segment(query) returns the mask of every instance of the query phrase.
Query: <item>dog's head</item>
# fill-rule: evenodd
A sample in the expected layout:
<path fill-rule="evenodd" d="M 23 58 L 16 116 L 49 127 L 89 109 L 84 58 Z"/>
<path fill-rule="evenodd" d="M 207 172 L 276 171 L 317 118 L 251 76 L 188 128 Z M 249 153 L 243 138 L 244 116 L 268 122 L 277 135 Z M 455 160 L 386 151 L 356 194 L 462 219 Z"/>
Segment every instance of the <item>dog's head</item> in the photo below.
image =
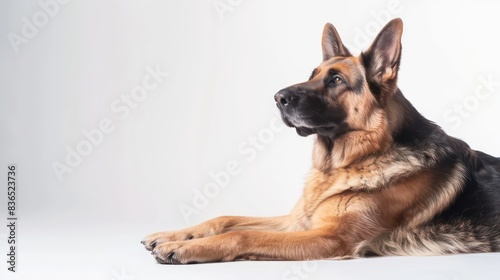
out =
<path fill-rule="evenodd" d="M 315 134 L 326 136 L 333 139 L 349 131 L 364 130 L 378 120 L 375 116 L 379 115 L 387 99 L 398 90 L 396 84 L 401 52 L 401 40 L 403 24 L 401 19 L 394 19 L 387 24 L 377 36 L 369 49 L 358 56 L 353 56 L 343 44 L 334 26 L 329 23 L 325 25 L 322 38 L 323 62 L 315 68 L 308 81 L 291 86 L 281 90 L 275 94 L 275 100 L 280 111 L 284 122 L 290 127 L 294 127 L 299 135 L 304 136 Z"/>

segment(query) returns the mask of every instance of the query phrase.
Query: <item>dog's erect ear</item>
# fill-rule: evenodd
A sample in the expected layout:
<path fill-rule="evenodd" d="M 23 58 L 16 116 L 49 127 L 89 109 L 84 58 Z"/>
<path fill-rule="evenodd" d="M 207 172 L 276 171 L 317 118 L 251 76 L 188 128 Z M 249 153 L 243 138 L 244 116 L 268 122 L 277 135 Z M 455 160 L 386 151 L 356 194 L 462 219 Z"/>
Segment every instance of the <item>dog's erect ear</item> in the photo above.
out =
<path fill-rule="evenodd" d="M 402 48 L 401 44 L 401 40 L 403 28 L 403 23 L 400 17 L 392 20 L 381 30 L 368 50 L 362 54 L 364 63 L 367 69 L 369 78 L 376 83 L 381 91 L 389 91 L 393 92 L 396 88 L 397 75 L 400 62 L 401 52 Z"/>
<path fill-rule="evenodd" d="M 349 56 L 351 55 L 348 50 L 343 44 L 335 28 L 331 23 L 327 23 L 324 28 L 322 38 L 323 62 L 333 57 L 338 56 Z"/>

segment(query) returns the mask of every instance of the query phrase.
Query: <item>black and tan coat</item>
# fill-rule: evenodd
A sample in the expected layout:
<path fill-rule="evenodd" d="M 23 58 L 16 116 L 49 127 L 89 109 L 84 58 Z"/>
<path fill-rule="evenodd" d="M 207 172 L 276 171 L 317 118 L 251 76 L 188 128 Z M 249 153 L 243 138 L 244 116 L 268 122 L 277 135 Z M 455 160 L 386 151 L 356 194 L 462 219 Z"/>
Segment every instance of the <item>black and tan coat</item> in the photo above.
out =
<path fill-rule="evenodd" d="M 385 255 L 437 255 L 459 253 L 500 251 L 500 159 L 473 150 L 463 141 L 450 137 L 436 125 L 420 115 L 399 90 L 396 85 L 401 54 L 402 20 L 396 19 L 388 23 L 378 35 L 369 49 L 358 56 L 352 56 L 342 42 L 335 28 L 330 23 L 325 26 L 322 42 L 323 62 L 315 68 L 309 80 L 289 87 L 278 92 L 275 98 L 285 124 L 296 129 L 300 136 L 315 135 L 313 165 L 302 196 L 290 215 L 267 218 L 239 217 L 230 216 L 217 218 L 184 230 L 158 233 L 147 236 L 143 242 L 160 263 L 192 263 L 239 260 L 301 260 L 360 257 L 368 254 Z"/>

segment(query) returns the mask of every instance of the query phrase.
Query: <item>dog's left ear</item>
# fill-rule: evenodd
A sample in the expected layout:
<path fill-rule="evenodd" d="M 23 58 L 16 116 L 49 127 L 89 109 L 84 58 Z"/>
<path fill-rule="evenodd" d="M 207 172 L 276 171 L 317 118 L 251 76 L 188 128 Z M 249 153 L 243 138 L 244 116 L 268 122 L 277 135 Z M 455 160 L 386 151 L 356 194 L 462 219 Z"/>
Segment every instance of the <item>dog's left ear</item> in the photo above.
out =
<path fill-rule="evenodd" d="M 401 44 L 401 40 L 403 28 L 403 23 L 400 17 L 392 20 L 381 30 L 368 50 L 362 54 L 364 64 L 368 72 L 368 76 L 376 86 L 379 93 L 387 91 L 391 93 L 396 90 L 396 84 L 402 48 Z"/>
<path fill-rule="evenodd" d="M 338 33 L 334 26 L 330 23 L 327 23 L 324 28 L 322 38 L 323 62 L 333 57 L 338 56 L 351 56 L 351 55 L 347 48 L 344 46 Z"/>

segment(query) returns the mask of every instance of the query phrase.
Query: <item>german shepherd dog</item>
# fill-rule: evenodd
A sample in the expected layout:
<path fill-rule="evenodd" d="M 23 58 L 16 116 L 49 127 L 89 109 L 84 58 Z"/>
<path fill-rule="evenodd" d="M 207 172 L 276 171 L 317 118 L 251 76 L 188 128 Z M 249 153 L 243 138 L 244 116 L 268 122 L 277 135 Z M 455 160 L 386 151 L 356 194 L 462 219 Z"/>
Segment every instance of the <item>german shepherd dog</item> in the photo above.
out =
<path fill-rule="evenodd" d="M 274 97 L 284 122 L 302 136 L 314 135 L 313 164 L 302 197 L 289 215 L 264 218 L 228 216 L 219 217 L 180 231 L 162 232 L 147 236 L 142 242 L 160 263 L 181 264 L 240 260 L 305 260 L 331 258 L 351 258 L 369 255 L 435 255 L 500 251 L 500 159 L 472 149 L 465 142 L 449 136 L 437 125 L 423 117 L 402 94 L 396 85 L 401 54 L 402 20 L 394 19 L 381 30 L 368 50 L 354 57 L 343 44 L 334 26 L 328 23 L 324 28 L 322 39 L 323 61 L 313 72 L 309 80 L 280 90 Z"/>

